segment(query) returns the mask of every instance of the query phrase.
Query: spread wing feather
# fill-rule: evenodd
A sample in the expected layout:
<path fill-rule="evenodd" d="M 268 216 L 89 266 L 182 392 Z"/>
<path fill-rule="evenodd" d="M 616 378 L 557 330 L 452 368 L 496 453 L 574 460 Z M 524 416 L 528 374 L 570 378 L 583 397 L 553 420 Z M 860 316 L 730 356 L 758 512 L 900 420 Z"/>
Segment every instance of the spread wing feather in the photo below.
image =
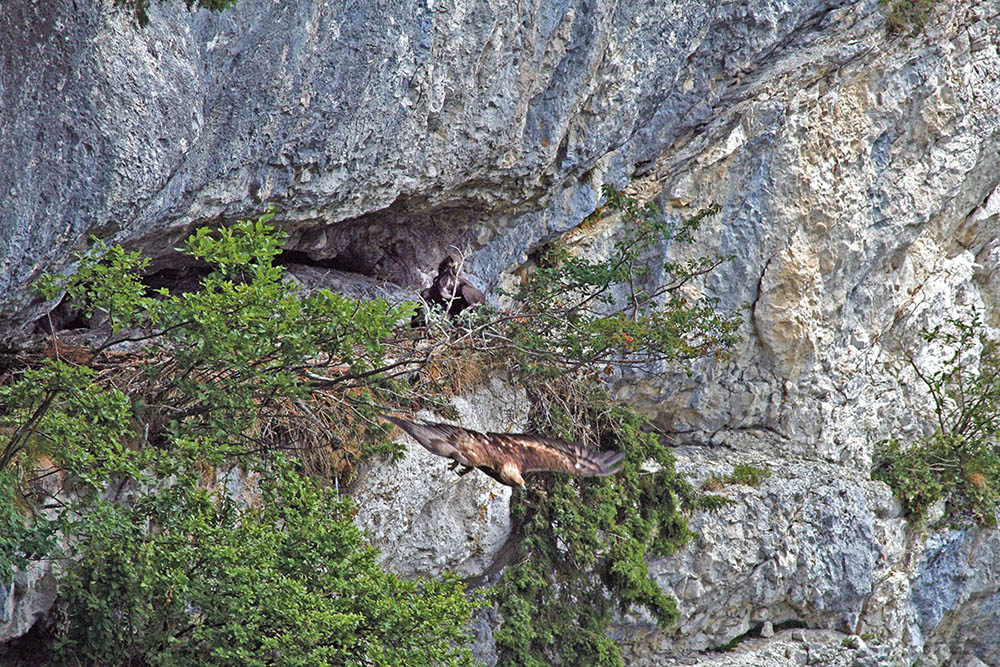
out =
<path fill-rule="evenodd" d="M 469 436 L 475 433 L 449 424 L 429 422 L 415 422 L 392 416 L 382 415 L 384 419 L 398 426 L 410 435 L 432 453 L 459 461 L 464 465 L 473 466 L 482 465 L 475 462 L 477 447 L 476 443 Z"/>
<path fill-rule="evenodd" d="M 505 434 L 489 433 L 488 436 L 492 441 L 499 442 L 509 457 L 518 459 L 518 466 L 522 473 L 545 471 L 563 472 L 579 476 L 607 476 L 619 472 L 625 455 L 614 451 L 602 452 L 579 443 L 527 434 Z"/>
<path fill-rule="evenodd" d="M 603 452 L 579 443 L 527 434 L 497 433 L 483 433 L 448 424 L 431 422 L 415 422 L 401 418 L 384 415 L 384 419 L 400 427 L 433 453 L 456 460 L 466 466 L 479 468 L 499 481 L 512 486 L 523 486 L 522 474 L 543 471 L 561 472 L 581 476 L 607 476 L 620 472 L 625 454 L 612 451 Z"/>

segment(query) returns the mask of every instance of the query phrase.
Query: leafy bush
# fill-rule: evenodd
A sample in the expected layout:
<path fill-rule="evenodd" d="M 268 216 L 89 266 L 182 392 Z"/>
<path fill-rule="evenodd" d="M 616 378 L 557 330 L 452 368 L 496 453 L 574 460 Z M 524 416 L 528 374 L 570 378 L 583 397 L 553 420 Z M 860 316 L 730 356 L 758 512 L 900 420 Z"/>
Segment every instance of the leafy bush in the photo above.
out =
<path fill-rule="evenodd" d="M 57 657 L 65 664 L 132 664 L 134 659 L 150 665 L 299 665 L 472 663 L 463 645 L 468 639 L 464 630 L 472 607 L 457 579 L 405 581 L 384 571 L 352 522 L 352 503 L 296 474 L 290 466 L 276 463 L 274 473 L 261 479 L 259 505 L 241 507 L 232 498 L 187 482 L 159 494 L 144 496 L 128 506 L 102 501 L 92 507 L 77 532 L 88 534 L 78 553 L 79 563 L 62 582 L 67 631 L 58 641 Z"/>
<path fill-rule="evenodd" d="M 672 456 L 653 433 L 643 431 L 643 420 L 630 409 L 617 406 L 606 395 L 593 397 L 591 416 L 602 437 L 601 445 L 627 452 L 623 471 L 612 477 L 580 483 L 566 478 L 550 477 L 530 486 L 525 499 L 512 507 L 522 539 L 518 552 L 491 594 L 504 623 L 495 635 L 503 664 L 531 665 L 562 664 L 622 665 L 620 651 L 605 633 L 615 611 L 639 604 L 649 610 L 659 623 L 668 625 L 678 620 L 676 603 L 650 579 L 646 559 L 671 554 L 691 537 L 682 510 L 697 505 L 691 487 L 674 473 Z"/>
<path fill-rule="evenodd" d="M 285 461 L 285 450 L 300 452 L 305 441 L 340 456 L 332 474 L 348 473 L 351 462 L 372 453 L 395 451 L 377 418 L 376 397 L 396 388 L 389 378 L 370 385 L 366 377 L 385 363 L 385 340 L 412 309 L 379 301 L 359 303 L 324 290 L 297 296 L 273 261 L 283 242 L 265 218 L 213 232 L 200 230 L 188 239 L 184 251 L 213 267 L 198 291 L 181 294 L 147 290 L 140 277 L 147 260 L 118 248 L 102 248 L 82 258 L 76 275 L 48 277 L 41 288 L 50 298 L 62 290 L 90 315 L 101 314 L 109 324 L 109 335 L 80 361 L 61 360 L 55 339 L 49 357 L 28 365 L 0 389 L 2 515 L 10 530 L 3 535 L 2 575 L 32 558 L 66 556 L 60 588 L 63 619 L 56 632 L 57 660 L 96 664 L 402 664 L 470 661 L 463 646 L 471 608 L 461 583 L 452 579 L 407 582 L 383 571 L 353 525 L 351 502 L 311 481 Z M 259 500 L 248 504 L 216 476 L 227 469 L 259 489 Z M 316 463 L 314 451 L 298 458 L 299 465 Z M 52 550 L 56 533 L 65 545 L 65 553 Z M 144 346 L 128 351 L 119 349 L 137 341 Z"/>
<path fill-rule="evenodd" d="M 587 222 L 608 214 L 618 215 L 624 229 L 609 260 L 592 262 L 555 243 L 542 259 L 542 266 L 527 276 L 514 295 L 514 308 L 490 319 L 480 338 L 471 337 L 473 348 L 485 357 L 498 359 L 524 383 L 532 397 L 534 422 L 547 432 L 626 453 L 623 470 L 613 477 L 583 481 L 552 476 L 535 479 L 522 500 L 512 506 L 521 539 L 518 551 L 491 595 L 504 621 L 495 636 L 503 664 L 623 664 L 619 650 L 605 633 L 614 613 L 637 605 L 646 608 L 661 625 L 677 621 L 676 603 L 651 580 L 646 560 L 672 553 L 690 538 L 684 510 L 718 507 L 715 499 L 701 497 L 675 473 L 673 457 L 646 422 L 633 409 L 617 404 L 604 388 L 603 378 L 614 368 L 639 368 L 652 373 L 707 356 L 721 356 L 737 339 L 737 321 L 718 312 L 715 299 L 681 295 L 682 288 L 728 259 L 724 257 L 701 258 L 685 263 L 664 262 L 659 286 L 647 292 L 640 285 L 652 268 L 649 257 L 655 243 L 690 243 L 700 223 L 717 209 L 708 209 L 691 219 L 677 222 L 665 218 L 654 208 L 611 188 L 605 188 L 606 203 Z"/>
<path fill-rule="evenodd" d="M 114 0 L 115 5 L 134 14 L 137 23 L 141 26 L 146 26 L 149 22 L 149 11 L 151 4 L 151 0 Z M 184 0 L 186 7 L 190 11 L 202 8 L 215 12 L 223 11 L 234 6 L 237 0 Z"/>
<path fill-rule="evenodd" d="M 925 24 L 938 0 L 878 0 L 886 13 L 886 24 L 889 31 L 893 33 L 915 33 Z"/>
<path fill-rule="evenodd" d="M 11 471 L 0 471 L 0 583 L 10 582 L 15 569 L 26 567 L 30 561 L 37 560 L 51 553 L 54 546 L 54 528 L 44 517 L 33 513 L 33 507 L 22 497 L 17 480 Z M 25 514 L 34 514 L 27 519 Z"/>
<path fill-rule="evenodd" d="M 328 457 L 347 440 L 370 443 L 369 453 L 392 453 L 396 448 L 384 438 L 388 429 L 377 418 L 378 393 L 399 390 L 390 380 L 376 385 L 365 380 L 386 364 L 386 342 L 398 321 L 412 314 L 412 304 L 391 306 L 383 300 L 359 301 L 322 289 L 301 296 L 284 278 L 284 269 L 274 263 L 284 239 L 268 226 L 269 214 L 256 221 L 246 221 L 218 230 L 200 229 L 185 242 L 184 253 L 213 267 L 196 291 L 173 295 L 162 289 L 150 294 L 140 276 L 148 261 L 137 254 L 98 245 L 71 277 L 51 276 L 42 281 L 42 291 L 50 298 L 62 291 L 89 316 L 101 312 L 111 326 L 108 336 L 92 353 L 96 361 L 123 345 L 142 341 L 147 345 L 133 355 L 118 382 L 128 387 L 136 410 L 137 428 L 148 444 L 169 446 L 177 441 L 204 448 L 203 457 L 210 462 L 250 455 L 271 447 L 298 450 L 309 448 L 316 457 Z M 328 414 L 336 410 L 336 419 L 318 420 L 323 407 Z M 312 377 L 319 373 L 325 378 L 322 389 Z"/>
<path fill-rule="evenodd" d="M 969 320 L 949 319 L 944 326 L 922 332 L 924 341 L 945 345 L 952 352 L 938 371 L 927 371 L 910 356 L 911 366 L 928 390 L 935 406 L 936 427 L 933 433 L 914 442 L 905 442 L 894 438 L 879 443 L 877 450 L 879 459 L 872 476 L 889 484 L 900 499 L 909 515 L 919 517 L 934 503 L 943 499 L 946 504 L 946 517 L 958 523 L 972 522 L 996 527 L 1000 503 L 1000 349 L 997 342 L 988 338 L 977 313 Z"/>

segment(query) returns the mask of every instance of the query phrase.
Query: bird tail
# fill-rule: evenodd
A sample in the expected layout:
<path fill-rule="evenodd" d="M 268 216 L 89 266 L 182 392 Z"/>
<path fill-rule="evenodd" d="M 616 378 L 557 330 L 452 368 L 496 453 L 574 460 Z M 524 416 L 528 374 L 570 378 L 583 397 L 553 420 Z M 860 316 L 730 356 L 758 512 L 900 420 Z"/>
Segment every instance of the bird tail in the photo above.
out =
<path fill-rule="evenodd" d="M 442 450 L 442 445 L 447 442 L 455 428 L 447 424 L 424 423 L 418 423 L 401 418 L 383 414 L 381 418 L 396 425 L 415 439 L 426 448 L 436 454 L 448 457 L 448 452 Z"/>

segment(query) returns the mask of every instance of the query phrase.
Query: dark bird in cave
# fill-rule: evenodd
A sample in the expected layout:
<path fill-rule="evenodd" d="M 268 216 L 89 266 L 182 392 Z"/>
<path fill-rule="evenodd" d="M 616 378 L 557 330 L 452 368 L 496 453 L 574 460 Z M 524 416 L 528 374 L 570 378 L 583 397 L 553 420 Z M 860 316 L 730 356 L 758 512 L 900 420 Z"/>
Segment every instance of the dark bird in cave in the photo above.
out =
<path fill-rule="evenodd" d="M 420 296 L 423 302 L 432 308 L 439 308 L 445 310 L 450 318 L 454 318 L 466 309 L 485 302 L 485 296 L 483 292 L 471 284 L 469 280 L 458 275 L 458 264 L 453 256 L 447 254 L 439 265 L 437 275 L 434 279 L 431 286 L 422 290 Z M 424 312 L 419 312 L 414 317 L 411 323 L 413 327 L 423 326 L 425 322 Z"/>

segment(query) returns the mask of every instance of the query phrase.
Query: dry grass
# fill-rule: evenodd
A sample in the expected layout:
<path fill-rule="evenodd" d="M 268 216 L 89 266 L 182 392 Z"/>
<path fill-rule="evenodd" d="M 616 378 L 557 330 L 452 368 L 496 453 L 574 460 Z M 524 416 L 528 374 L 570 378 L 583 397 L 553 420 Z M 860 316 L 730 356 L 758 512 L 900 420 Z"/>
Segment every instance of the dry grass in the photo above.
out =
<path fill-rule="evenodd" d="M 967 472 L 966 479 L 970 485 L 981 491 L 986 489 L 988 484 L 988 479 L 983 473 L 976 471 Z"/>
<path fill-rule="evenodd" d="M 253 425 L 242 435 L 250 449 L 287 451 L 301 457 L 310 471 L 327 480 L 345 480 L 354 473 L 363 455 L 363 441 L 358 435 L 381 425 L 371 422 L 350 398 L 360 393 L 360 389 L 345 387 L 336 389 L 316 389 L 308 398 L 294 400 L 280 396 L 261 396 Z M 185 408 L 185 399 L 173 384 L 184 373 L 168 350 L 148 347 L 138 352 L 125 353 L 107 350 L 95 358 L 92 348 L 51 337 L 26 350 L 4 356 L 4 372 L 0 384 L 8 384 L 17 380 L 25 369 L 38 366 L 47 359 L 58 359 L 74 365 L 86 364 L 95 370 L 94 383 L 103 389 L 117 389 L 143 407 L 140 415 L 133 419 L 135 436 L 123 445 L 136 449 L 162 444 L 164 427 Z M 53 461 L 22 452 L 17 463 L 22 479 L 51 479 L 62 478 Z M 225 370 L 197 370 L 188 374 L 189 378 L 218 383 L 224 376 Z M 201 473 L 206 484 L 213 483 L 220 471 L 207 463 Z M 318 370 L 330 376 L 343 376 L 347 367 L 332 365 Z"/>
<path fill-rule="evenodd" d="M 386 426 L 371 413 L 374 406 L 378 411 L 410 413 L 427 407 L 452 418 L 450 397 L 466 394 L 485 383 L 491 374 L 506 370 L 506 360 L 478 352 L 474 333 L 446 322 L 427 330 L 400 329 L 387 344 L 387 365 L 392 366 L 395 360 L 414 360 L 398 366 L 383 375 L 409 383 L 395 391 L 390 383 L 381 383 L 378 404 L 369 387 L 376 378 L 351 378 L 349 367 L 335 359 L 319 366 L 316 359 L 302 380 L 314 386 L 308 396 L 297 399 L 260 393 L 252 425 L 241 436 L 250 454 L 269 450 L 288 452 L 301 458 L 312 473 L 333 483 L 349 483 L 366 453 L 367 443 L 384 438 Z M 53 337 L 39 340 L 35 348 L 4 359 L 6 372 L 0 383 L 13 382 L 27 367 L 36 367 L 48 359 L 58 359 L 73 364 L 87 364 L 96 371 L 93 382 L 103 389 L 116 389 L 132 399 L 140 409 L 134 421 L 134 436 L 124 446 L 136 449 L 168 445 L 164 431 L 171 420 L 184 417 L 185 410 L 197 409 L 196 399 L 182 394 L 176 387 L 180 376 L 213 384 L 224 382 L 228 368 L 190 371 L 180 368 L 170 349 L 147 346 L 120 353 L 111 347 L 95 357 L 93 348 Z M 204 472 L 206 483 L 215 478 L 217 471 L 207 463 Z M 572 393 L 572 385 L 560 389 L 558 394 Z M 38 465 L 30 465 L 34 474 L 40 474 Z"/>

